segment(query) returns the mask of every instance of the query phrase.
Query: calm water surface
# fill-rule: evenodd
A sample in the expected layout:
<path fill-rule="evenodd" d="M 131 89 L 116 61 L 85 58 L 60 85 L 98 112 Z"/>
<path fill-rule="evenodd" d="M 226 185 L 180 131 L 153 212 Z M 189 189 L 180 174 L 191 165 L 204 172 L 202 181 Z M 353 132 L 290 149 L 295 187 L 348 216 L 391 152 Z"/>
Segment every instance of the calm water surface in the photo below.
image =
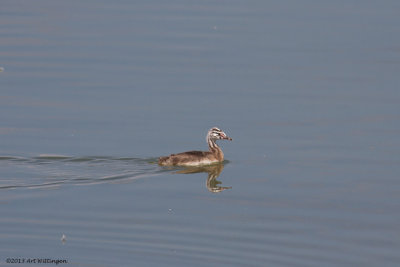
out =
<path fill-rule="evenodd" d="M 22 259 L 37 258 L 66 259 L 71 266 L 398 266 L 400 262 L 400 89 L 400 4 L 396 1 L 353 1 L 325 3 L 312 1 L 159 1 L 28 1 L 2 0 L 0 8 L 0 149 L 0 266 L 18 266 L 7 262 L 7 258 Z M 155 162 L 159 156 L 182 151 L 206 149 L 205 135 L 212 126 L 218 126 L 233 138 L 233 142 L 220 142 L 227 160 L 221 165 L 190 169 L 159 167 Z"/>

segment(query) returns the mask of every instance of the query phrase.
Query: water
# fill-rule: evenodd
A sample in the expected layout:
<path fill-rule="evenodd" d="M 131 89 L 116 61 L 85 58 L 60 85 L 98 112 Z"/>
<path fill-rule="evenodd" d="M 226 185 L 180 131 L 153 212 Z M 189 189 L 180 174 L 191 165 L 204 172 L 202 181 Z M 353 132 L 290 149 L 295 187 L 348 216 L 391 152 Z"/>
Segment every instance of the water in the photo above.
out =
<path fill-rule="evenodd" d="M 400 214 L 400 122 L 400 56 L 399 3 L 395 1 L 332 2 L 296 1 L 90 1 L 5 1 L 0 8 L 0 259 L 0 266 L 27 265 L 7 263 L 7 259 L 65 259 L 74 266 L 398 266 L 400 262 Z M 163 168 L 155 164 L 157 157 L 183 151 L 206 149 L 205 135 L 212 126 L 218 126 L 233 138 L 232 142 L 220 142 L 227 160 L 221 165 L 195 169 Z"/>

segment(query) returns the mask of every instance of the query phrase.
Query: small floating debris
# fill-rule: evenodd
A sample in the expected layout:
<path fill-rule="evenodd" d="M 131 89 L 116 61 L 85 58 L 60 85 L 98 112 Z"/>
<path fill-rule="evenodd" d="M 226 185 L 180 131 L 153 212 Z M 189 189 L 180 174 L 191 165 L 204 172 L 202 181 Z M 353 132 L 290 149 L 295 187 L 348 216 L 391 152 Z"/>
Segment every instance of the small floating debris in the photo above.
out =
<path fill-rule="evenodd" d="M 3 72 L 4 71 L 4 67 L 0 67 L 0 72 Z"/>
<path fill-rule="evenodd" d="M 64 234 L 63 233 L 61 239 L 62 243 L 65 243 L 66 241 L 66 235 Z"/>

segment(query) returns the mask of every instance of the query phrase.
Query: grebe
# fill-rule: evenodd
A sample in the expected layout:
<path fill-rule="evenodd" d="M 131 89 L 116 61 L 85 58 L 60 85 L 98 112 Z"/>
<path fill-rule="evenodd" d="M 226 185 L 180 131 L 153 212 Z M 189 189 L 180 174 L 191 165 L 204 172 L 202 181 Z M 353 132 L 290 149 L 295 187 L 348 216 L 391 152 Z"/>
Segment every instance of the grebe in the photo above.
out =
<path fill-rule="evenodd" d="M 220 147 L 216 144 L 216 140 L 223 139 L 232 141 L 232 138 L 228 137 L 223 131 L 216 127 L 212 127 L 208 132 L 206 139 L 209 147 L 209 151 L 190 151 L 177 154 L 172 154 L 169 156 L 159 158 L 158 164 L 166 166 L 177 166 L 175 165 L 184 166 L 194 166 L 199 165 L 210 164 L 224 161 L 224 155 Z"/>

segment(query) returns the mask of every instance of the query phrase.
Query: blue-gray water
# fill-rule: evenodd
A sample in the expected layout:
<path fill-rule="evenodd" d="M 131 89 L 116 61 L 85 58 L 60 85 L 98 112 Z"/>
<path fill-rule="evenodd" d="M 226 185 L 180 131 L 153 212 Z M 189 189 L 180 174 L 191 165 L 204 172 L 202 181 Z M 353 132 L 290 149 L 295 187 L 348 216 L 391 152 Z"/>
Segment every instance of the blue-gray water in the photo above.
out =
<path fill-rule="evenodd" d="M 7 263 L 7 259 L 30 259 L 35 258 L 66 259 L 71 266 L 400 266 L 400 3 L 396 1 L 102 1 L 28 1 L 2 0 L 0 6 L 0 148 L 0 266 L 23 265 Z M 163 168 L 154 163 L 159 156 L 189 150 L 207 150 L 205 136 L 208 129 L 217 125 L 233 138 L 232 142 L 220 142 L 227 160 L 222 166 L 202 169 Z"/>

